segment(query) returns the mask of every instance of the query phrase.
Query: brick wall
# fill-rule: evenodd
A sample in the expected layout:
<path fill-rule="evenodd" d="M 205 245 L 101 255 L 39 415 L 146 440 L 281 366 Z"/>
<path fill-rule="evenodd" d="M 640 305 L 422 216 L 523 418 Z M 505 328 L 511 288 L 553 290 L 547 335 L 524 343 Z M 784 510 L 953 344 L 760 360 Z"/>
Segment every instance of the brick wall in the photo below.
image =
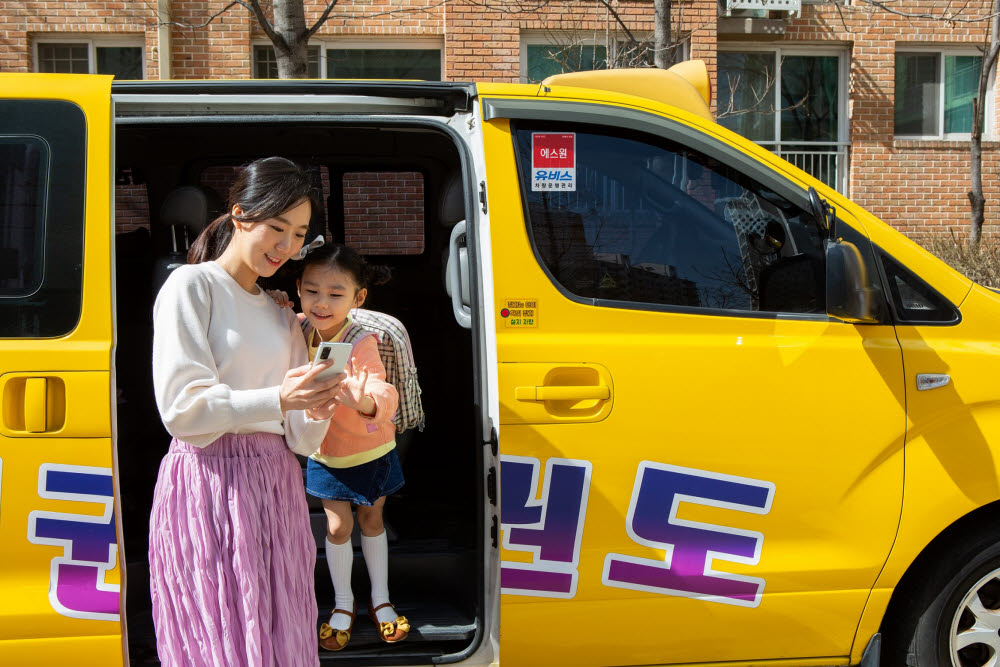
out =
<path fill-rule="evenodd" d="M 882 219 L 915 235 L 943 234 L 968 227 L 968 143 L 900 141 L 893 138 L 894 55 L 899 45 L 975 45 L 983 38 L 983 24 L 953 23 L 899 17 L 858 2 L 839 11 L 832 5 L 804 5 L 801 16 L 785 22 L 785 34 L 774 36 L 717 34 L 717 3 L 712 0 L 676 0 L 673 17 L 680 29 L 691 34 L 690 54 L 707 62 L 714 81 L 719 42 L 834 47 L 843 48 L 849 57 L 849 118 L 851 149 L 850 195 Z M 467 0 L 341 0 L 332 18 L 316 35 L 328 44 L 341 37 L 352 40 L 439 38 L 444 48 L 445 79 L 511 82 L 519 80 L 521 36 L 525 32 L 572 30 L 600 38 L 615 25 L 605 9 L 598 4 L 552 0 L 537 11 L 514 12 L 515 2 L 484 3 Z M 95 39 L 130 35 L 145 44 L 146 77 L 158 77 L 155 3 L 95 0 L 67 3 L 36 0 L 0 0 L 0 71 L 31 71 L 33 43 L 44 37 L 67 36 Z M 226 6 L 227 0 L 173 0 L 172 65 L 175 78 L 248 78 L 251 74 L 253 41 L 264 37 L 245 9 L 235 6 L 204 29 L 190 28 Z M 994 234 L 990 223 L 1000 215 L 1000 143 L 985 143 L 983 179 L 988 197 L 986 234 Z M 613 6 L 637 35 L 652 33 L 652 1 L 648 0 L 618 0 Z M 960 9 L 948 0 L 905 0 L 906 11 L 939 14 Z M 963 16 L 987 14 L 989 0 L 971 0 L 960 8 Z M 326 0 L 306 0 L 306 18 L 311 24 L 321 12 Z M 993 137 L 1000 137 L 1000 127 L 992 127 Z"/>
<path fill-rule="evenodd" d="M 964 238 L 970 220 L 968 199 L 970 158 L 968 141 L 940 141 L 900 140 L 894 139 L 895 51 L 911 46 L 966 47 L 982 43 L 984 32 L 983 23 L 957 23 L 950 25 L 937 21 L 902 17 L 858 3 L 839 12 L 831 5 L 805 5 L 802 16 L 789 22 L 785 34 L 773 43 L 780 45 L 810 43 L 844 47 L 850 57 L 849 102 L 851 154 L 850 195 L 854 201 L 894 227 L 918 238 L 933 235 L 949 235 L 953 229 Z M 989 141 L 983 144 L 983 183 L 987 202 L 984 235 L 1000 237 L 1000 232 L 990 226 L 1000 220 L 1000 143 Z M 943 0 L 926 0 L 919 2 L 908 1 L 899 7 L 910 13 L 942 14 L 951 11 L 967 17 L 988 15 L 989 0 L 972 0 L 961 8 Z M 1000 136 L 1000 129 L 994 121 L 992 137 Z"/>
<path fill-rule="evenodd" d="M 363 254 L 421 254 L 424 248 L 424 184 L 422 174 L 413 172 L 352 172 L 343 175 L 343 191 L 345 222 L 345 244 L 354 248 Z"/>
<path fill-rule="evenodd" d="M 115 233 L 125 233 L 140 228 L 149 229 L 149 209 L 146 185 L 120 184 L 115 187 Z"/>

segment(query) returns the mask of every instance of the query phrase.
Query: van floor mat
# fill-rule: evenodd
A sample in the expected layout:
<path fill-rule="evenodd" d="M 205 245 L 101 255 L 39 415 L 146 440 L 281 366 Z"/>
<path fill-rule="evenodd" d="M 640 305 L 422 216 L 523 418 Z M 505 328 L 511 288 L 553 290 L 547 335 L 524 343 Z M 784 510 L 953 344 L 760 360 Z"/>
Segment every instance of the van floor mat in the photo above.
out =
<path fill-rule="evenodd" d="M 394 604 L 398 613 L 407 617 L 412 628 L 406 640 L 389 646 L 379 640 L 374 623 L 367 617 L 367 601 L 358 598 L 358 613 L 350 642 L 345 650 L 338 652 L 320 652 L 321 661 L 333 658 L 343 665 L 346 661 L 353 664 L 352 658 L 384 659 L 390 655 L 393 663 L 408 656 L 419 662 L 421 658 L 427 663 L 427 657 L 459 652 L 467 648 L 475 635 L 476 621 L 473 615 L 444 601 L 429 599 L 415 599 L 394 595 Z M 321 605 L 317 631 L 320 624 L 327 621 L 333 608 Z"/>

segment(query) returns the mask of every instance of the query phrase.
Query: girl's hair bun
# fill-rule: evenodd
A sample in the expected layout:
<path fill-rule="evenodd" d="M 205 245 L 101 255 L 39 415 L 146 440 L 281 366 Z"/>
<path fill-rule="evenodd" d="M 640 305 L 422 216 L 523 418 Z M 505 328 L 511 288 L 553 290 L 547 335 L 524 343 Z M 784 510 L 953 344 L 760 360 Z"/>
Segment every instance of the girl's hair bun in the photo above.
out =
<path fill-rule="evenodd" d="M 370 285 L 381 285 L 387 282 L 391 276 L 391 270 L 385 265 L 371 265 L 354 249 L 344 245 L 335 243 L 320 245 L 306 253 L 300 264 L 300 277 L 307 267 L 315 265 L 332 267 L 348 273 L 353 279 L 359 289 L 366 288 Z"/>
<path fill-rule="evenodd" d="M 388 282 L 391 277 L 391 270 L 388 266 L 382 265 L 374 265 L 365 263 L 366 282 L 371 285 L 382 285 Z"/>

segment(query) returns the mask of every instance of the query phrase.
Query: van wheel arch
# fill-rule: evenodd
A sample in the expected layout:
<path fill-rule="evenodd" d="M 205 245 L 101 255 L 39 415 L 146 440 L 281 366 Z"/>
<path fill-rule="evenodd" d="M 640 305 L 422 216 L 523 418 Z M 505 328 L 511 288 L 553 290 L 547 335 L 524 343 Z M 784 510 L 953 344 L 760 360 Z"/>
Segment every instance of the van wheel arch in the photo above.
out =
<path fill-rule="evenodd" d="M 932 655 L 927 655 L 929 646 L 942 623 L 950 624 L 957 597 L 962 598 L 966 592 L 957 590 L 984 569 L 1000 568 L 1000 501 L 994 501 L 958 519 L 939 534 L 923 549 L 904 574 L 895 588 L 879 629 L 883 639 L 881 664 L 920 667 L 939 664 L 939 659 L 948 652 L 947 647 L 941 647 Z M 942 665 L 951 665 L 950 660 Z"/>

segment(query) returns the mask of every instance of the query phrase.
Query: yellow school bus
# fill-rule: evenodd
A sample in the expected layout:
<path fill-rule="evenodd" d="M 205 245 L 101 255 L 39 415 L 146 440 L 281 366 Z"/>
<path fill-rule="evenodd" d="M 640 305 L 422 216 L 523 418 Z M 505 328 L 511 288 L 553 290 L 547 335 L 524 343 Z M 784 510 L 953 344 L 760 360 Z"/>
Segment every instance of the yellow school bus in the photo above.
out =
<path fill-rule="evenodd" d="M 151 400 L 151 304 L 164 277 L 184 260 L 185 247 L 223 205 L 227 180 L 257 156 L 284 155 L 312 169 L 324 203 L 310 227 L 393 268 L 394 280 L 369 296 L 368 306 L 398 317 L 410 331 L 428 426 L 399 435 L 407 486 L 387 503 L 393 600 L 414 628 L 406 643 L 388 648 L 361 627 L 339 664 L 674 665 L 988 665 L 1000 650 L 1000 344 L 1000 294 L 969 281 L 819 180 L 713 122 L 705 66 L 693 61 L 672 69 L 561 74 L 538 85 L 354 81 L 114 82 L 102 76 L 0 74 L 0 510 L 0 665 L 157 665 L 148 589 L 148 514 L 157 467 L 169 441 Z M 334 602 L 320 551 L 316 580 L 321 616 Z M 320 506 L 311 502 L 319 544 L 324 530 Z M 139 223 L 119 224 L 126 207 Z"/>

